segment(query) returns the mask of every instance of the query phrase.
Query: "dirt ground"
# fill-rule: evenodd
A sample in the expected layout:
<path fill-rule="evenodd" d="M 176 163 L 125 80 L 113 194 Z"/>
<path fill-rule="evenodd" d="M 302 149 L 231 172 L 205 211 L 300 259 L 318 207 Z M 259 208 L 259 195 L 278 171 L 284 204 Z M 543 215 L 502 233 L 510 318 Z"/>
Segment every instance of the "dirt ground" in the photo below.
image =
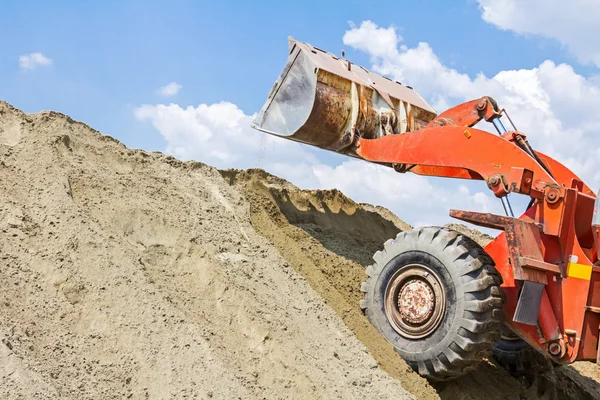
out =
<path fill-rule="evenodd" d="M 364 318 L 358 306 L 365 267 L 385 240 L 411 227 L 384 208 L 355 203 L 338 191 L 301 191 L 289 183 L 259 170 L 222 172 L 201 163 L 179 161 L 163 154 L 127 149 L 123 144 L 57 112 L 25 114 L 0 101 L 0 399 L 163 399 L 167 398 L 232 399 L 334 399 L 373 398 L 406 399 L 600 399 L 599 367 L 586 362 L 559 369 L 532 382 L 519 382 L 488 360 L 476 372 L 452 382 L 433 386 L 413 372 Z"/>

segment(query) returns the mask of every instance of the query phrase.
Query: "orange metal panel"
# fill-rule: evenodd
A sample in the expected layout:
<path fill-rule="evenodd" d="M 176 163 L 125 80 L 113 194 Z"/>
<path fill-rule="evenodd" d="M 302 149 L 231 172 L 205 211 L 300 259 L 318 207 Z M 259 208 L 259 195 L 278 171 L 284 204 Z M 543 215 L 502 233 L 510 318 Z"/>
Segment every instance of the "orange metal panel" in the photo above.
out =
<path fill-rule="evenodd" d="M 472 171 L 474 176 L 480 176 L 487 181 L 491 177 L 498 174 L 502 174 L 506 180 L 510 177 L 512 167 L 517 166 L 534 172 L 533 186 L 556 182 L 533 158 L 513 143 L 496 135 L 474 128 L 466 128 L 458 126 L 446 126 L 424 129 L 399 135 L 390 135 L 377 139 L 358 139 L 356 153 L 362 158 L 368 161 L 384 163 L 457 168 Z M 440 167 L 438 176 L 447 177 L 444 173 L 444 169 Z"/>

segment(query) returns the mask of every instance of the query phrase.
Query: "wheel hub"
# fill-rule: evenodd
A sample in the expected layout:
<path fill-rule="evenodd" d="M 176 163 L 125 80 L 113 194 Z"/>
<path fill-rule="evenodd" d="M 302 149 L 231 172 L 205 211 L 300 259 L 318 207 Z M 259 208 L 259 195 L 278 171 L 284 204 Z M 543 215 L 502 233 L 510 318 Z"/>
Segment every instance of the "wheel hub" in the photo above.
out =
<path fill-rule="evenodd" d="M 401 335 L 410 339 L 419 339 L 431 334 L 440 324 L 444 314 L 446 298 L 444 289 L 437 275 L 428 267 L 417 264 L 410 264 L 397 271 L 389 281 L 386 289 L 384 306 L 386 315 L 393 328 Z"/>
<path fill-rule="evenodd" d="M 423 323 L 430 317 L 434 309 L 435 303 L 435 299 L 433 291 L 431 287 L 427 282 L 417 279 L 413 279 L 404 284 L 400 291 L 398 298 L 398 308 L 403 318 L 409 322 L 415 324 Z"/>

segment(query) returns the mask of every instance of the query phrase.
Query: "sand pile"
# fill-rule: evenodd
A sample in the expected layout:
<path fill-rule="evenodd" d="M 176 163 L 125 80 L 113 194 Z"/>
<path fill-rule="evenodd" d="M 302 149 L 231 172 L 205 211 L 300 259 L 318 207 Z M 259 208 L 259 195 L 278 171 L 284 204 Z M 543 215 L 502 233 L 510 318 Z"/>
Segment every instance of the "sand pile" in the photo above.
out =
<path fill-rule="evenodd" d="M 413 398 L 397 381 L 385 373 L 341 319 L 265 238 L 254 232 L 245 198 L 226 183 L 217 170 L 199 163 L 184 163 L 158 153 L 129 150 L 115 140 L 54 111 L 27 115 L 0 101 L 0 354 L 0 399 L 45 399 L 282 398 Z M 435 393 L 424 380 L 416 379 L 412 389 L 419 393 Z"/>

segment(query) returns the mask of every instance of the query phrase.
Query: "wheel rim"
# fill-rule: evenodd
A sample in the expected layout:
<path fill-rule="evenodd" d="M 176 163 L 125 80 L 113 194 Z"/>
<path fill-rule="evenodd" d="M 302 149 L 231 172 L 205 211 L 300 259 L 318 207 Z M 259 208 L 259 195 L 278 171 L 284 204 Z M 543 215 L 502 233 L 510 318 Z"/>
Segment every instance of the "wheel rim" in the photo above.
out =
<path fill-rule="evenodd" d="M 386 289 L 384 306 L 386 315 L 393 328 L 402 336 L 411 339 L 420 339 L 432 333 L 440 324 L 445 311 L 446 298 L 444 289 L 437 275 L 428 267 L 418 264 L 410 264 L 397 271 L 388 282 Z"/>

